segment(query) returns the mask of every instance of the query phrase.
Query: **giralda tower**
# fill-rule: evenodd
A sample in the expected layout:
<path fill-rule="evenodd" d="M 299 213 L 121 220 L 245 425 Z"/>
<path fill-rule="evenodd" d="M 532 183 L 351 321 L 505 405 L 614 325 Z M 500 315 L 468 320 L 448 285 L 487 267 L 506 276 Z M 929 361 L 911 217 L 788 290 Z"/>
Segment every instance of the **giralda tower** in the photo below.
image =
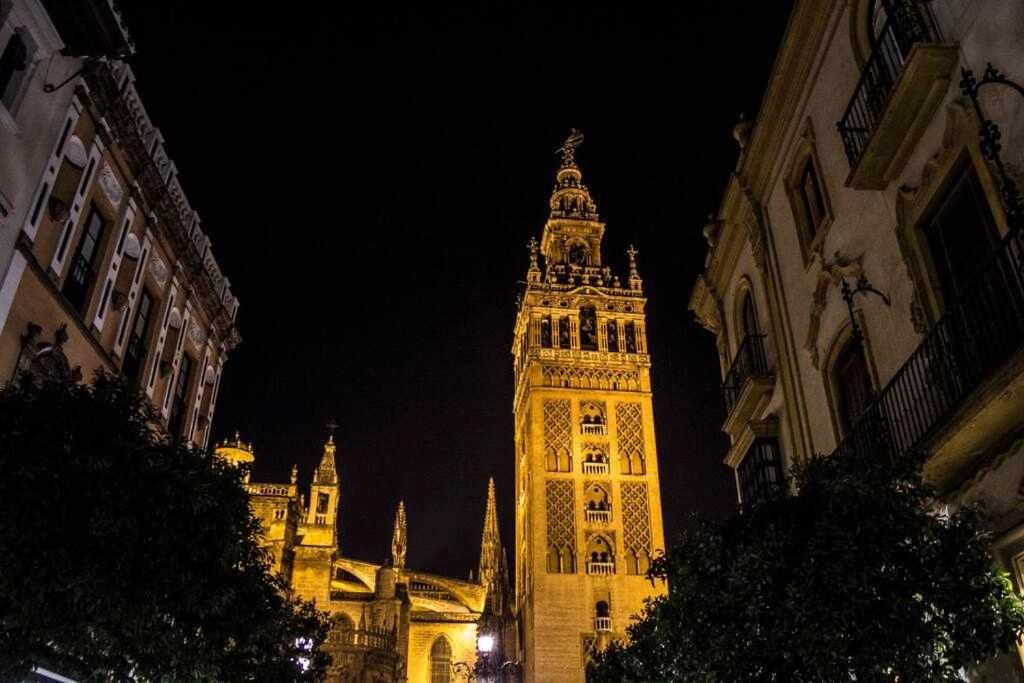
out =
<path fill-rule="evenodd" d="M 643 577 L 653 555 L 664 545 L 645 323 L 645 297 L 633 247 L 628 250 L 628 272 L 624 282 L 601 260 L 604 228 L 575 158 L 583 136 L 574 130 L 559 151 L 561 160 L 541 241 L 529 240 L 530 264 L 514 330 L 516 491 L 516 593 L 526 680 L 542 682 L 582 681 L 587 655 L 613 638 L 623 638 L 631 616 L 639 612 L 645 598 L 665 591 L 663 586 L 654 587 Z"/>

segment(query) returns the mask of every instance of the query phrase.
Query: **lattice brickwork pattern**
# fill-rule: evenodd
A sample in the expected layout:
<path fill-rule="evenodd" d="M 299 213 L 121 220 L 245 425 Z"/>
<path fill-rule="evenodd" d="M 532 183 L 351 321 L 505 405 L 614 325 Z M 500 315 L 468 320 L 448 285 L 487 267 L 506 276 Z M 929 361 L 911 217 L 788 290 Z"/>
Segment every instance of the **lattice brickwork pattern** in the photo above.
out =
<path fill-rule="evenodd" d="M 568 480 L 548 480 L 545 487 L 546 494 L 547 538 L 549 546 L 575 549 L 575 510 L 573 482 Z"/>
<path fill-rule="evenodd" d="M 562 366 L 545 365 L 543 368 L 544 386 L 597 389 L 627 391 L 639 391 L 639 374 L 634 370 L 613 370 L 602 368 L 574 368 Z"/>
<path fill-rule="evenodd" d="M 638 455 L 645 459 L 641 406 L 637 403 L 617 403 L 616 408 L 616 422 L 618 451 L 620 455 Z"/>
<path fill-rule="evenodd" d="M 553 399 L 543 401 L 543 425 L 545 452 L 550 453 L 558 453 L 563 450 L 567 453 L 571 453 L 572 426 L 570 401 L 566 399 Z"/>
<path fill-rule="evenodd" d="M 649 557 L 651 553 L 651 531 L 647 484 L 642 482 L 622 482 L 621 487 L 621 505 L 622 511 L 624 548 L 637 553 L 641 550 L 645 551 Z"/>

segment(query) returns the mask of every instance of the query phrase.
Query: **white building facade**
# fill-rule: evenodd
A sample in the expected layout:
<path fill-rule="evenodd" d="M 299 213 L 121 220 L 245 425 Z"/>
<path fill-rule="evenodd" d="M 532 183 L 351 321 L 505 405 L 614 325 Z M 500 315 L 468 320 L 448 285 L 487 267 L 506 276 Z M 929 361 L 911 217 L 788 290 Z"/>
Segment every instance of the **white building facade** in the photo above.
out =
<path fill-rule="evenodd" d="M 756 122 L 735 127 L 740 155 L 719 207 L 705 229 L 710 251 L 689 303 L 701 324 L 715 334 L 722 371 L 730 449 L 725 460 L 735 471 L 738 501 L 752 505 L 797 461 L 843 448 L 891 458 L 915 449 L 927 452 L 926 474 L 947 504 L 984 501 L 996 541 L 993 554 L 1024 587 L 1024 241 L 1015 213 L 1024 169 L 1024 92 L 999 78 L 1024 83 L 1024 4 L 999 0 L 797 0 Z M 1021 680 L 1019 660 L 993 663 L 994 680 Z M 983 120 L 998 125 L 998 151 L 985 141 Z"/>

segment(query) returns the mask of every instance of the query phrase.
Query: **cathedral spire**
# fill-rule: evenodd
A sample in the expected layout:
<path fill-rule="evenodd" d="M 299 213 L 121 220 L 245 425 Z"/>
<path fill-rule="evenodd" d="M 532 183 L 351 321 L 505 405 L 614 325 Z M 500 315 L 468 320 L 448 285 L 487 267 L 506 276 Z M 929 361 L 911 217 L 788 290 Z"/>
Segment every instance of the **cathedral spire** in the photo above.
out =
<path fill-rule="evenodd" d="M 407 549 L 407 531 L 406 514 L 404 501 L 399 501 L 395 516 L 393 534 L 391 546 L 392 560 L 392 565 L 396 568 L 404 568 Z"/>
<path fill-rule="evenodd" d="M 485 516 L 482 537 L 479 570 L 479 579 L 482 584 L 487 585 L 493 581 L 500 567 L 500 559 L 501 547 L 496 506 L 496 497 L 493 476 L 489 481 Z"/>
<path fill-rule="evenodd" d="M 338 479 L 335 459 L 336 447 L 333 440 L 333 430 L 324 446 L 324 451 L 320 462 L 314 475 L 314 484 L 325 485 L 332 485 L 337 484 Z"/>

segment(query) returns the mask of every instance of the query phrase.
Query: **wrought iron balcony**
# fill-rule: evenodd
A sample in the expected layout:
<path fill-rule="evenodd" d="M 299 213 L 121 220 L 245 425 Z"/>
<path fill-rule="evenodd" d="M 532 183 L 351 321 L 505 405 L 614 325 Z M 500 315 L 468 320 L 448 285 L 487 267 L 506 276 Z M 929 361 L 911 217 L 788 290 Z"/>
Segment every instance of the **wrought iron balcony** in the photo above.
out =
<path fill-rule="evenodd" d="M 609 474 L 609 466 L 606 462 L 596 461 L 584 461 L 582 464 L 582 470 L 584 474 Z"/>
<path fill-rule="evenodd" d="M 727 416 L 726 431 L 731 433 L 746 420 L 756 401 L 762 394 L 770 389 L 774 382 L 774 374 L 769 370 L 765 344 L 765 335 L 756 334 L 747 336 L 741 343 L 731 366 L 723 381 L 722 388 Z"/>
<path fill-rule="evenodd" d="M 594 575 L 611 575 L 615 573 L 615 567 L 614 562 L 606 561 L 598 561 L 588 560 L 586 563 L 587 574 Z"/>
<path fill-rule="evenodd" d="M 605 617 L 599 616 L 595 618 L 595 631 L 612 631 L 612 621 L 610 617 Z"/>
<path fill-rule="evenodd" d="M 945 455 L 951 458 L 966 457 L 981 450 L 980 439 L 997 440 L 1002 428 L 1019 424 L 1020 407 L 1012 395 L 1001 402 L 982 397 L 973 402 L 966 400 L 998 376 L 1010 381 L 1017 377 L 1012 371 L 1008 377 L 1002 371 L 1012 359 L 1020 359 L 1024 344 L 1024 237 L 1018 227 L 1004 237 L 996 251 L 969 280 L 958 300 L 948 302 L 946 311 L 927 333 L 921 343 L 867 408 L 864 414 L 836 449 L 836 453 L 851 452 L 859 456 L 897 458 L 919 448 L 929 448 L 931 458 L 935 459 L 936 439 L 963 407 L 974 409 L 975 429 L 962 431 L 957 440 L 941 439 L 956 451 Z M 996 406 L 982 420 L 978 419 L 989 406 Z M 946 464 L 951 472 L 958 463 Z"/>
<path fill-rule="evenodd" d="M 876 37 L 872 53 L 868 56 L 850 102 L 837 126 L 852 170 L 847 184 L 858 189 L 882 189 L 898 174 L 946 91 L 950 73 L 957 60 L 956 46 L 942 44 L 937 24 L 925 3 L 914 0 L 882 0 L 881 5 L 885 8 L 886 20 Z"/>
<path fill-rule="evenodd" d="M 737 469 L 737 473 L 744 509 L 754 506 L 770 497 L 783 484 L 782 461 L 777 438 L 759 438 L 754 441 Z"/>
<path fill-rule="evenodd" d="M 611 522 L 611 512 L 610 507 L 605 509 L 585 509 L 585 520 L 589 523 L 601 523 L 606 524 Z"/>
<path fill-rule="evenodd" d="M 607 432 L 607 428 L 605 424 L 601 423 L 581 423 L 581 434 L 585 436 L 606 436 Z"/>

